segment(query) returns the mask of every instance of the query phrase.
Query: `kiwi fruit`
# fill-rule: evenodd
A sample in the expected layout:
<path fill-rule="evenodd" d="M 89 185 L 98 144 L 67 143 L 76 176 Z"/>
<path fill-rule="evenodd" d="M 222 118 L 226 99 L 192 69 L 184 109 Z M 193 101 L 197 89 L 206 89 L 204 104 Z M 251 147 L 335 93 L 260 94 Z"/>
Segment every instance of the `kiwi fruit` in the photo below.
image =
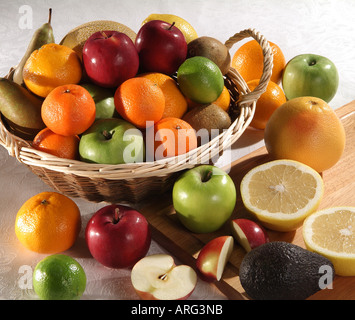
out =
<path fill-rule="evenodd" d="M 193 41 L 189 42 L 187 56 L 188 58 L 196 56 L 203 56 L 213 61 L 220 69 L 224 76 L 229 70 L 231 62 L 231 57 L 228 48 L 221 42 L 213 37 L 203 36 L 193 40 Z"/>
<path fill-rule="evenodd" d="M 231 119 L 227 112 L 226 112 L 221 108 L 217 105 L 212 103 L 213 104 L 196 106 L 184 115 L 183 120 L 189 123 L 197 133 L 199 146 L 207 142 L 212 138 L 216 137 L 218 134 L 222 133 L 224 129 L 228 129 L 231 124 Z"/>

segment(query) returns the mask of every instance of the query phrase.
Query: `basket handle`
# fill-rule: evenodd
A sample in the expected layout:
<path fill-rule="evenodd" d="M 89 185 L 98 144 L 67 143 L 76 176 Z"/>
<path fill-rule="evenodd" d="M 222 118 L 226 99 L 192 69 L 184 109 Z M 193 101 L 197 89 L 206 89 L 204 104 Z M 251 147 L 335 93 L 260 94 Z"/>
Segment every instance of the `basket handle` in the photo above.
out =
<path fill-rule="evenodd" d="M 273 65 L 273 54 L 270 46 L 268 42 L 263 35 L 253 29 L 245 29 L 229 38 L 225 43 L 225 46 L 230 50 L 233 45 L 238 42 L 248 37 L 252 37 L 258 42 L 262 49 L 264 58 L 263 60 L 264 64 L 262 76 L 261 77 L 258 86 L 251 92 L 246 83 L 244 79 L 240 76 L 239 72 L 232 67 L 231 66 L 228 72 L 232 78 L 234 77 L 241 81 L 245 86 L 244 90 L 248 93 L 241 96 L 238 103 L 243 104 L 247 103 L 248 104 L 257 100 L 266 90 L 266 88 L 271 77 Z"/>

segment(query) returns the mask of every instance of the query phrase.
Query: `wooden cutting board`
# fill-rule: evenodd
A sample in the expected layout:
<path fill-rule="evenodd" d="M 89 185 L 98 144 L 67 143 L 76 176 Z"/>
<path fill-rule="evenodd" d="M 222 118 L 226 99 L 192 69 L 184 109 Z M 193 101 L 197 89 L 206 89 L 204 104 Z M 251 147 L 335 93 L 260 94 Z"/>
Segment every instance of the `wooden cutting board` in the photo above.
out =
<path fill-rule="evenodd" d="M 172 204 L 171 193 L 169 193 L 141 206 L 140 210 L 147 218 L 151 225 L 153 239 L 179 259 L 181 262 L 195 267 L 195 259 L 200 249 L 210 240 L 221 235 L 231 234 L 228 223 L 221 229 L 216 232 L 207 234 L 195 234 L 188 231 L 178 221 Z M 355 206 L 355 100 L 336 110 L 346 130 L 346 145 L 344 153 L 340 161 L 333 167 L 323 173 L 323 177 L 325 185 L 325 192 L 319 209 L 334 206 Z M 237 187 L 237 203 L 231 219 L 242 217 L 250 217 L 242 203 L 238 187 L 244 175 L 254 167 L 270 160 L 265 147 L 259 149 L 232 163 L 229 173 Z M 246 253 L 241 246 L 235 245 L 232 255 L 221 280 L 213 284 L 230 299 L 249 299 L 240 283 L 238 273 L 240 264 Z M 355 277 L 342 277 L 336 276 L 332 289 L 321 290 L 308 299 L 339 299 L 344 300 L 355 299 Z M 284 233 L 267 230 L 271 241 L 279 240 L 291 242 L 305 248 L 302 236 L 302 227 L 296 231 Z"/>

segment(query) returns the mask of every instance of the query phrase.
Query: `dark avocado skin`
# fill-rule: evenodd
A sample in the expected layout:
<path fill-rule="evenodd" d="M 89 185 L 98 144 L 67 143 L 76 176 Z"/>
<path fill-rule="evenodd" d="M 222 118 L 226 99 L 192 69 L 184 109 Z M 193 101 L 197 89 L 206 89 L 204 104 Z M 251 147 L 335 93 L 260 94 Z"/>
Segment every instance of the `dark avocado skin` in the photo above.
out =
<path fill-rule="evenodd" d="M 321 289 L 319 285 L 319 279 L 326 274 L 319 271 L 321 266 L 329 266 L 331 271 L 327 276 L 331 275 L 332 282 L 335 274 L 333 263 L 326 258 L 316 253 L 311 252 L 299 246 L 286 242 L 276 241 L 264 244 L 247 253 L 241 264 L 239 273 L 241 284 L 250 298 L 256 300 L 303 300 L 314 294 Z"/>

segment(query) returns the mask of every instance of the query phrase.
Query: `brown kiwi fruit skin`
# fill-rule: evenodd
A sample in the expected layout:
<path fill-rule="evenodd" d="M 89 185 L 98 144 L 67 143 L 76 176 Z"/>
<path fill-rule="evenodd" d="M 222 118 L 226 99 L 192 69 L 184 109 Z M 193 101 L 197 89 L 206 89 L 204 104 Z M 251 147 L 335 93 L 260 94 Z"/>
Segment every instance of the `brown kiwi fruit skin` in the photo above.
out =
<path fill-rule="evenodd" d="M 203 36 L 192 41 L 188 44 L 188 48 L 187 57 L 189 58 L 195 56 L 203 56 L 213 61 L 220 69 L 224 76 L 229 70 L 231 62 L 231 57 L 228 48 L 221 42 L 213 37 Z"/>

